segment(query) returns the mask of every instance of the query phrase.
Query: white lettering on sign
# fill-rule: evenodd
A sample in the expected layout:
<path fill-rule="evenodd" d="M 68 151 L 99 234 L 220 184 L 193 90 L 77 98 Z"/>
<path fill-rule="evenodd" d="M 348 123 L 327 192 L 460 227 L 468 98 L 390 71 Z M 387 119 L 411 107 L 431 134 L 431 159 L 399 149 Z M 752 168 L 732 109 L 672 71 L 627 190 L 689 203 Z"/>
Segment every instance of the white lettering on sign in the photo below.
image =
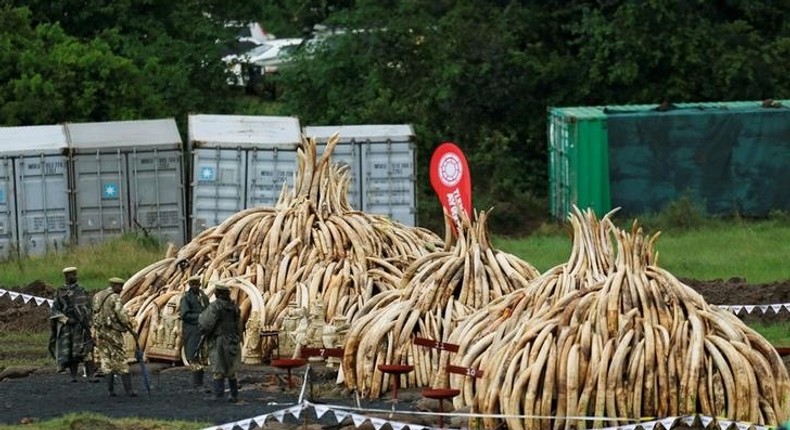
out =
<path fill-rule="evenodd" d="M 453 219 L 460 222 L 460 211 L 462 210 L 461 205 L 461 198 L 459 189 L 456 188 L 450 193 L 446 195 L 448 203 L 450 207 L 450 214 Z"/>

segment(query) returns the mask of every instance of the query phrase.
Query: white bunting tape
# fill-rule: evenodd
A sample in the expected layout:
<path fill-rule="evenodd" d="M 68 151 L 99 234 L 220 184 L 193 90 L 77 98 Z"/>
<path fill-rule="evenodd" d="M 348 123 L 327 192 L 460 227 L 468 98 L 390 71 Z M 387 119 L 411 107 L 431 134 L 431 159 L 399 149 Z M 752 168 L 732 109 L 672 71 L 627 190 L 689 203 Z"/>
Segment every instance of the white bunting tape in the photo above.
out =
<path fill-rule="evenodd" d="M 742 304 L 738 305 L 718 305 L 719 309 L 728 310 L 732 312 L 736 315 L 739 315 L 743 310 L 747 314 L 751 314 L 753 311 L 758 310 L 764 314 L 768 313 L 769 309 L 775 313 L 779 313 L 783 309 L 790 312 L 790 303 L 780 303 L 776 304 L 750 304 L 746 305 Z"/>
<path fill-rule="evenodd" d="M 667 417 L 645 421 L 630 418 L 614 417 L 570 416 L 541 416 L 463 413 L 442 413 L 415 411 L 405 411 L 395 411 L 399 415 L 420 415 L 473 418 L 488 417 L 501 419 L 514 418 L 522 419 L 527 418 L 550 419 L 562 418 L 572 420 L 629 421 L 633 423 L 599 428 L 596 430 L 656 430 L 658 425 L 665 430 L 671 429 L 675 424 L 681 423 L 691 427 L 698 418 L 703 427 L 707 428 L 710 423 L 715 421 L 717 426 L 722 430 L 727 430 L 733 425 L 739 430 L 769 430 L 769 427 L 748 423 L 725 420 L 703 415 L 694 415 Z M 354 426 L 358 427 L 367 422 L 375 429 L 380 429 L 388 424 L 395 430 L 402 430 L 407 428 L 413 430 L 431 428 L 420 425 L 411 424 L 369 415 L 387 413 L 391 415 L 393 411 L 388 409 L 366 409 L 327 404 L 317 405 L 305 400 L 300 403 L 287 408 L 256 417 L 243 419 L 235 422 L 209 427 L 203 430 L 220 429 L 232 429 L 237 426 L 245 430 L 249 430 L 254 424 L 259 427 L 264 427 L 267 417 L 272 416 L 282 423 L 286 414 L 290 414 L 298 418 L 299 412 L 309 407 L 313 408 L 319 418 L 328 412 L 332 412 L 339 423 L 348 417 L 352 419 Z"/>

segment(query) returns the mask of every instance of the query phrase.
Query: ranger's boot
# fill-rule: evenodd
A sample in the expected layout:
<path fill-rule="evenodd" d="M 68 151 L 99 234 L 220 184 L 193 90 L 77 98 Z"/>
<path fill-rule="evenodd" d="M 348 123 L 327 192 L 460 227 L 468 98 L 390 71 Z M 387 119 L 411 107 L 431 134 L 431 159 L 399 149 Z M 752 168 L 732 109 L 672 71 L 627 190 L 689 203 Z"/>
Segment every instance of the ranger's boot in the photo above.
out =
<path fill-rule="evenodd" d="M 229 379 L 229 383 L 230 393 L 229 402 L 234 403 L 238 402 L 238 380 L 236 379 Z"/>
<path fill-rule="evenodd" d="M 80 364 L 75 362 L 69 364 L 69 369 L 71 378 L 71 382 L 78 382 L 77 376 L 78 372 L 78 364 Z"/>
<path fill-rule="evenodd" d="M 114 382 L 115 374 L 114 372 L 110 372 L 107 376 L 106 374 L 107 380 L 107 384 L 108 392 L 110 397 L 116 397 L 117 395 L 114 391 Z"/>
<path fill-rule="evenodd" d="M 206 399 L 212 401 L 217 401 L 222 399 L 224 394 L 225 382 L 224 378 L 220 379 L 213 379 L 213 396 Z"/>
<path fill-rule="evenodd" d="M 127 396 L 132 397 L 136 397 L 137 393 L 132 389 L 131 375 L 130 373 L 126 373 L 121 375 L 121 378 L 123 385 L 124 390 Z"/>
<path fill-rule="evenodd" d="M 203 391 L 204 371 L 202 370 L 197 370 L 192 372 L 192 381 L 194 392 L 200 393 L 199 392 Z"/>
<path fill-rule="evenodd" d="M 96 376 L 96 365 L 91 361 L 86 361 L 84 364 L 85 368 L 86 376 L 87 377 L 89 382 L 95 383 L 99 382 L 99 380 Z"/>

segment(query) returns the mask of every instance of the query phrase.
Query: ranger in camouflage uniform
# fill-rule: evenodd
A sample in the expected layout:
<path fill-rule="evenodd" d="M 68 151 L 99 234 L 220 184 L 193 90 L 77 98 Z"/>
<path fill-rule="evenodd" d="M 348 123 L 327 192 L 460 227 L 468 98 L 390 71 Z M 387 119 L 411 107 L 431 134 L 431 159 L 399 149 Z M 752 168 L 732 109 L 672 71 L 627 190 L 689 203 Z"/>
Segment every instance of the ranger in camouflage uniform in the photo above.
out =
<path fill-rule="evenodd" d="M 93 301 L 94 325 L 98 353 L 103 371 L 107 374 L 107 385 L 110 396 L 116 396 L 114 389 L 114 381 L 116 373 L 120 375 L 125 393 L 131 397 L 137 396 L 132 387 L 125 349 L 123 334 L 128 331 L 133 334 L 132 325 L 121 302 L 120 292 L 125 281 L 119 278 L 110 278 L 108 288 L 96 294 Z"/>
<path fill-rule="evenodd" d="M 198 324 L 198 320 L 201 313 L 209 304 L 208 296 L 200 289 L 201 284 L 201 280 L 200 276 L 193 276 L 188 279 L 188 288 L 182 296 L 180 303 L 180 315 L 182 322 L 183 348 L 186 358 L 189 362 L 189 366 L 192 371 L 192 380 L 195 390 L 199 391 L 203 387 L 204 369 L 207 363 L 207 358 L 205 351 L 205 342 L 200 342 L 201 336 Z"/>
<path fill-rule="evenodd" d="M 79 363 L 84 361 L 86 372 L 91 380 L 94 380 L 95 367 L 92 360 L 93 344 L 91 333 L 91 317 L 90 298 L 84 289 L 77 281 L 77 269 L 73 267 L 66 267 L 63 271 L 65 282 L 56 292 L 52 307 L 51 334 L 49 342 L 50 352 L 57 362 L 60 371 L 69 369 L 72 382 L 77 382 L 77 372 Z"/>
<path fill-rule="evenodd" d="M 230 395 L 229 402 L 237 402 L 238 384 L 237 375 L 241 362 L 241 347 L 242 325 L 239 307 L 231 301 L 229 288 L 225 285 L 217 283 L 215 287 L 215 294 L 216 300 L 210 304 L 199 316 L 199 326 L 201 334 L 205 337 L 210 349 L 209 358 L 213 377 L 214 401 L 222 398 L 224 391 L 224 381 L 226 377 L 229 381 Z"/>

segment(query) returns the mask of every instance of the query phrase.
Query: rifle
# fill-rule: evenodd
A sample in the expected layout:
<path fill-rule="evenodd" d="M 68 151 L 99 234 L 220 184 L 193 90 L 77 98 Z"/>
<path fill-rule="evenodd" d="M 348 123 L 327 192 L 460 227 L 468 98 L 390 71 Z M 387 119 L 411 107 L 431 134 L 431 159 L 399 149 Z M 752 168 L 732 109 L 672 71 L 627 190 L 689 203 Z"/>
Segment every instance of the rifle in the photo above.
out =
<path fill-rule="evenodd" d="M 207 335 L 201 335 L 198 343 L 194 352 L 190 358 L 188 359 L 194 363 L 198 363 L 200 359 L 201 354 L 201 350 L 206 340 Z"/>
<path fill-rule="evenodd" d="M 151 392 L 150 388 L 150 384 L 147 370 L 144 363 L 144 357 L 142 349 L 140 347 L 137 334 L 130 327 L 126 327 L 132 335 L 135 341 L 135 357 L 140 365 L 142 378 L 143 378 L 144 385 L 149 396 L 150 396 Z"/>

